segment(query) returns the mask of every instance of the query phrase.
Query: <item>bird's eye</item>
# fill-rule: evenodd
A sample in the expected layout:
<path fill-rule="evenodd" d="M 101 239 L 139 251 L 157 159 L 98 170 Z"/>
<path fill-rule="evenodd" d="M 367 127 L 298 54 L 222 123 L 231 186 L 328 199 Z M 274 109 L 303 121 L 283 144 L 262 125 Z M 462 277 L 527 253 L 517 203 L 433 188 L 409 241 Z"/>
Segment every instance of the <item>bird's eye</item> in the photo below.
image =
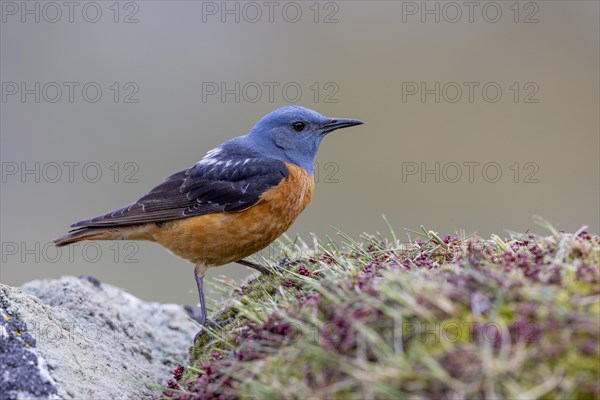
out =
<path fill-rule="evenodd" d="M 306 126 L 304 122 L 294 122 L 292 126 L 295 131 L 299 132 L 305 129 L 305 125 Z"/>

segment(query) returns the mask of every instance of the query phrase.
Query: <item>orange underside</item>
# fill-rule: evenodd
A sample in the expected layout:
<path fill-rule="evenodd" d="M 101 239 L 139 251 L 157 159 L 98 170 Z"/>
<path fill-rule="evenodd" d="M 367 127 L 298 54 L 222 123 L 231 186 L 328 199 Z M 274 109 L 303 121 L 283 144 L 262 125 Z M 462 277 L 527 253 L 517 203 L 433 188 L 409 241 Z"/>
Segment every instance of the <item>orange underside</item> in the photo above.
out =
<path fill-rule="evenodd" d="M 264 193 L 257 204 L 241 212 L 212 214 L 170 221 L 159 227 L 153 223 L 123 228 L 113 231 L 116 238 L 127 240 L 150 240 L 161 244 L 175 254 L 196 264 L 203 264 L 207 266 L 218 266 L 244 258 L 263 249 L 284 233 L 311 201 L 314 189 L 314 178 L 301 168 L 291 164 L 286 164 L 290 172 L 289 178 L 285 179 L 276 187 Z"/>

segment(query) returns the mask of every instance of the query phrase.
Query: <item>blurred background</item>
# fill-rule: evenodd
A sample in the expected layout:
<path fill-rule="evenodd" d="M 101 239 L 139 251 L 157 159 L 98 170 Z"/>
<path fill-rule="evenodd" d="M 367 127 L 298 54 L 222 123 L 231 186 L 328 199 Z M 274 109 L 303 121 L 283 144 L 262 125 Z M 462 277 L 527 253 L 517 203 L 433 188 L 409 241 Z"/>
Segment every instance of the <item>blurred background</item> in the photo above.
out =
<path fill-rule="evenodd" d="M 461 230 L 487 237 L 512 231 L 546 233 L 531 218 L 536 214 L 571 232 L 585 224 L 596 234 L 600 225 L 599 58 L 599 3 L 587 1 L 471 2 L 340 1 L 336 2 L 206 2 L 196 1 L 78 2 L 70 7 L 60 2 L 1 2 L 1 144 L 2 176 L 1 201 L 2 283 L 16 286 L 33 279 L 89 274 L 148 300 L 193 304 L 198 300 L 191 265 L 152 243 L 95 243 L 57 250 L 50 241 L 66 232 L 70 224 L 131 203 L 170 174 L 191 165 L 219 143 L 248 131 L 263 115 L 285 104 L 299 104 L 333 117 L 359 118 L 367 124 L 328 135 L 319 152 L 315 200 L 287 233 L 310 241 L 310 233 L 341 242 L 335 227 L 356 238 L 363 232 L 388 234 L 384 213 L 401 239 L 407 238 L 404 228 L 417 229 L 421 225 L 445 235 Z M 240 281 L 251 272 L 238 264 L 209 271 L 210 279 L 223 274 Z"/>

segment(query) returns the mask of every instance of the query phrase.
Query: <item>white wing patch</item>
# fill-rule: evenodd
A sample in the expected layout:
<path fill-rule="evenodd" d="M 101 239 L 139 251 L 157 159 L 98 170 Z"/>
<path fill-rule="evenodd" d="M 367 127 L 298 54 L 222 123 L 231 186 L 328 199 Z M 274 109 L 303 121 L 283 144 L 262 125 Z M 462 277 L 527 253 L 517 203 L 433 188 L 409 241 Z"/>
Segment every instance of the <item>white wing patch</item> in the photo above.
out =
<path fill-rule="evenodd" d="M 247 158 L 243 160 L 238 161 L 226 160 L 222 158 L 223 152 L 218 146 L 217 148 L 210 150 L 201 160 L 196 163 L 196 165 L 208 166 L 213 167 L 209 170 L 209 174 L 218 168 L 230 168 L 240 166 L 244 166 L 253 160 L 256 160 L 253 158 Z"/>
<path fill-rule="evenodd" d="M 204 165 L 212 165 L 217 164 L 221 162 L 219 158 L 220 154 L 221 156 L 222 151 L 218 146 L 217 148 L 210 150 L 201 160 L 197 162 L 197 164 Z"/>

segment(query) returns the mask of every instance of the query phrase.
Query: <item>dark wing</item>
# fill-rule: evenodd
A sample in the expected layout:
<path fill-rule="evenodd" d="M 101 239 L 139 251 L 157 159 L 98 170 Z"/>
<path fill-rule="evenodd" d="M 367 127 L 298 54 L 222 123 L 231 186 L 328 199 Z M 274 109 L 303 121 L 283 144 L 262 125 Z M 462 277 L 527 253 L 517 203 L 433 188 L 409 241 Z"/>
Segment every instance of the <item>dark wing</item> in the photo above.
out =
<path fill-rule="evenodd" d="M 281 180 L 289 175 L 289 171 L 283 162 L 274 159 L 256 158 L 248 158 L 237 156 L 226 161 L 213 159 L 203 160 L 192 167 L 172 175 L 141 198 L 137 202 L 107 214 L 73 224 L 73 228 L 100 227 L 109 227 L 154 222 L 160 222 L 220 212 L 234 212 L 246 209 L 257 203 L 264 192 L 278 185 Z"/>

